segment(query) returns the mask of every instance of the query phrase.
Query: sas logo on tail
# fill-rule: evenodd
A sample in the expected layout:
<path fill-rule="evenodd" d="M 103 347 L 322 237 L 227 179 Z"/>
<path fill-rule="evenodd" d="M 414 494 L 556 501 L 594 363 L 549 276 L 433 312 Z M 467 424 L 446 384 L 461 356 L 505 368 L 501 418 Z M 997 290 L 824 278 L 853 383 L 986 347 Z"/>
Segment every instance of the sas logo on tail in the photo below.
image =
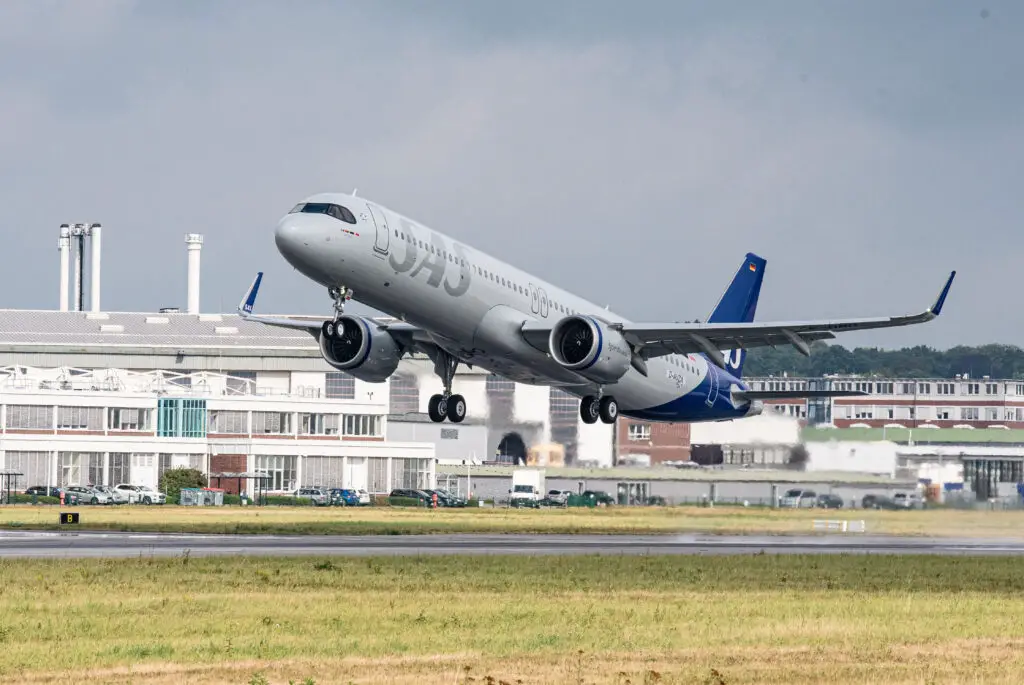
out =
<path fill-rule="evenodd" d="M 722 354 L 725 365 L 733 371 L 737 371 L 742 363 L 745 350 L 739 349 L 731 350 L 722 351 Z"/>

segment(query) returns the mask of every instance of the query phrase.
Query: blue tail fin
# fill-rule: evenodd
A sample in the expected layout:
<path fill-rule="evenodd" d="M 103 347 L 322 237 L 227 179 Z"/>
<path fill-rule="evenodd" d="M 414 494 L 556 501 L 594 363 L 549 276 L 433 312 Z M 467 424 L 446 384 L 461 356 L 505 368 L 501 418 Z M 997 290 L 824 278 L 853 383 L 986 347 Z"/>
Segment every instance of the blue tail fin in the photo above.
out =
<path fill-rule="evenodd" d="M 736 274 L 707 321 L 709 323 L 748 323 L 753 322 L 764 274 L 766 260 L 752 253 L 748 253 Z M 738 378 L 742 377 L 742 371 L 747 351 L 741 349 L 723 352 L 727 368 Z"/>

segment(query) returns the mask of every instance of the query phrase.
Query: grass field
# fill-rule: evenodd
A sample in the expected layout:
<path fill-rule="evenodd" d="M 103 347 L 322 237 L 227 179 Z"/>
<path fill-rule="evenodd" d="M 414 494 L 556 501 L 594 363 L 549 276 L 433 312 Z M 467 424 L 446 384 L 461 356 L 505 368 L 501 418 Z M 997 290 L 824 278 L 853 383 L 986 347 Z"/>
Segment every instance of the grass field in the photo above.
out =
<path fill-rule="evenodd" d="M 240 558 L 0 561 L 0 683 L 341 683 L 386 682 L 414 684 L 625 683 L 1018 683 L 1024 663 L 1024 576 L 1020 560 L 990 557 L 785 556 L 755 555 L 739 557 L 503 557 L 347 559 Z"/>
<path fill-rule="evenodd" d="M 775 510 L 729 506 L 713 508 L 681 507 L 522 510 L 494 509 L 449 509 L 431 510 L 387 507 L 355 508 L 269 507 L 265 508 L 144 506 L 97 507 L 84 506 L 69 508 L 81 513 L 81 529 L 170 532 L 312 534 L 414 534 L 471 532 L 508 533 L 625 533 L 632 534 L 686 532 L 747 533 L 810 533 L 815 518 L 865 520 L 869 534 L 940 535 L 1024 538 L 1024 511 L 972 511 L 950 510 L 878 511 Z M 17 505 L 0 508 L 0 528 L 58 529 L 58 507 Z"/>

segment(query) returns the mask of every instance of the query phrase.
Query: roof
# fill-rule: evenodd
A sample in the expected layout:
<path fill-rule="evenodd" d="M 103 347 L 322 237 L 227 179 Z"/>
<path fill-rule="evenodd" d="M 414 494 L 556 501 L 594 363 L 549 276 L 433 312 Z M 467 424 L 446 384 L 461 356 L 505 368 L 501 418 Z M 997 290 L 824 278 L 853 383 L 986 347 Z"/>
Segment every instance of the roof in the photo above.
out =
<path fill-rule="evenodd" d="M 258 322 L 242 320 L 237 314 L 219 314 L 92 312 L 37 310 L 0 310 L 0 350 L 32 348 L 43 350 L 49 347 L 66 348 L 70 346 L 80 349 L 90 347 L 143 349 L 147 351 L 163 350 L 172 353 L 183 350 L 238 348 L 248 349 L 300 351 L 320 355 L 314 338 L 304 331 L 270 326 Z"/>
<path fill-rule="evenodd" d="M 804 442 L 817 442 L 830 440 L 864 442 L 887 440 L 892 442 L 906 444 L 912 439 L 914 444 L 1024 444 L 1024 430 L 1018 429 L 978 428 L 973 429 L 955 428 L 918 428 L 914 429 L 900 428 L 829 428 L 807 427 L 802 430 L 801 437 Z"/>

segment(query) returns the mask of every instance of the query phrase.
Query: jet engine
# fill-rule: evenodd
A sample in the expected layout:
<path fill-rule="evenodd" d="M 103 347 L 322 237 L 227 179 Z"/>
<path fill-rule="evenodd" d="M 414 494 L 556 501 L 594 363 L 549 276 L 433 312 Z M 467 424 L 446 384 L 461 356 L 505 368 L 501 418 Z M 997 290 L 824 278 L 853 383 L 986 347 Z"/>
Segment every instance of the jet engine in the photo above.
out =
<path fill-rule="evenodd" d="M 402 354 L 402 349 L 389 332 L 372 321 L 358 316 L 345 315 L 341 317 L 336 326 L 330 326 L 328 321 L 321 330 L 319 337 L 320 350 L 324 358 L 332 367 L 345 372 L 365 382 L 379 383 L 387 380 L 398 367 Z"/>
<path fill-rule="evenodd" d="M 620 332 L 591 317 L 575 315 L 564 318 L 553 327 L 549 339 L 549 351 L 554 360 L 561 365 L 596 383 L 615 383 L 629 370 L 632 356 L 630 348 Z"/>

